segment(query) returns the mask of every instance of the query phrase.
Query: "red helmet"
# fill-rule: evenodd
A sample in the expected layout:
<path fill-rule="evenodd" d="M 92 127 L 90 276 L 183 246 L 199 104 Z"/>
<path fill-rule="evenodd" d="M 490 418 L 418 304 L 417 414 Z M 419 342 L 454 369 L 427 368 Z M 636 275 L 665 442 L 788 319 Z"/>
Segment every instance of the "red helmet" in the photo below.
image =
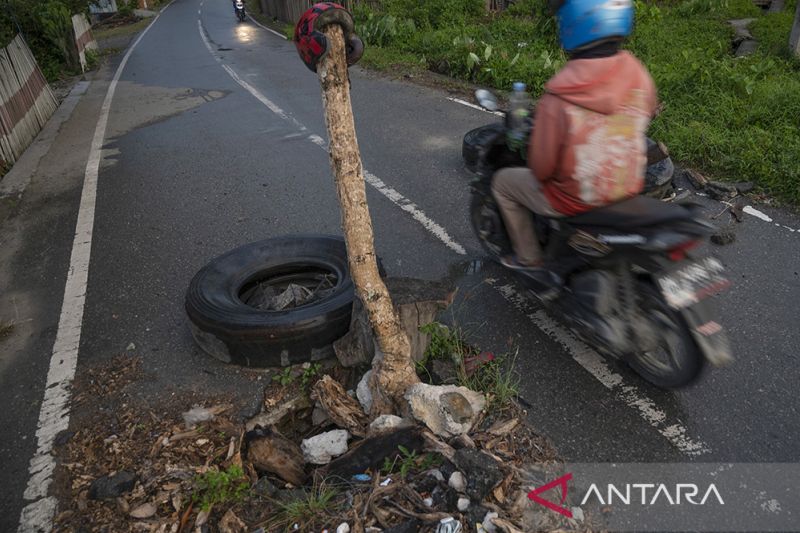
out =
<path fill-rule="evenodd" d="M 345 40 L 347 63 L 351 65 L 357 62 L 363 53 L 363 44 L 360 38 L 353 33 L 354 23 L 351 14 L 341 5 L 331 2 L 322 2 L 314 5 L 303 14 L 296 25 L 293 39 L 300 57 L 309 69 L 316 72 L 317 63 L 324 57 L 327 51 L 327 40 L 322 31 L 324 27 L 332 23 L 337 23 L 342 27 Z"/>

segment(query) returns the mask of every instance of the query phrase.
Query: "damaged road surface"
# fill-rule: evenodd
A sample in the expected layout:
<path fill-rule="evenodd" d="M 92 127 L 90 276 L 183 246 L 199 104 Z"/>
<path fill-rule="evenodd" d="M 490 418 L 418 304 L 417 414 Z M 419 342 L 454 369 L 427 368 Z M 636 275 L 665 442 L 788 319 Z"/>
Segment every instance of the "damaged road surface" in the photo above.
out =
<path fill-rule="evenodd" d="M 75 386 L 63 392 L 73 399 L 70 427 L 44 437 L 41 451 L 37 429 L 61 313 L 86 168 L 100 107 L 121 56 L 99 72 L 35 173 L 22 198 L 4 198 L 0 231 L 0 320 L 13 320 L 14 328 L 0 337 L 0 414 L 4 493 L 0 497 L 0 531 L 16 531 L 25 505 L 66 491 L 67 477 L 31 467 L 31 458 L 59 456 L 82 426 L 94 386 L 112 386 L 98 377 L 114 358 L 137 358 L 139 373 L 123 389 L 133 405 L 158 405 L 145 429 L 173 433 L 172 422 L 195 404 L 231 404 L 224 417 L 238 422 L 258 413 L 269 378 L 259 371 L 228 366 L 202 353 L 193 343 L 183 309 L 183 297 L 191 277 L 212 258 L 246 243 L 286 234 L 340 232 L 339 212 L 328 161 L 318 81 L 297 59 L 293 44 L 249 22 L 237 24 L 228 2 L 176 1 L 159 17 L 128 58 L 111 103 L 98 171 L 90 258 L 79 340 Z M 499 353 L 520 349 L 516 361 L 531 425 L 549 438 L 568 461 L 656 461 L 797 462 L 800 458 L 797 346 L 796 303 L 800 298 L 800 216 L 754 203 L 735 226 L 736 241 L 711 250 L 724 260 L 734 286 L 716 302 L 734 345 L 735 363 L 682 391 L 654 390 L 621 365 L 606 361 L 577 341 L 563 327 L 526 298 L 511 274 L 485 262 L 468 220 L 469 189 L 459 153 L 463 133 L 496 117 L 448 100 L 448 93 L 383 78 L 356 68 L 352 70 L 353 101 L 379 255 L 389 275 L 449 281 L 460 288 L 449 316 L 463 326 L 477 346 Z M 143 429 L 109 405 L 103 419 L 122 435 Z M 709 199 L 709 215 L 717 215 L 724 206 Z M 223 446 L 216 436 L 203 446 Z M 151 447 L 158 435 L 147 435 Z"/>

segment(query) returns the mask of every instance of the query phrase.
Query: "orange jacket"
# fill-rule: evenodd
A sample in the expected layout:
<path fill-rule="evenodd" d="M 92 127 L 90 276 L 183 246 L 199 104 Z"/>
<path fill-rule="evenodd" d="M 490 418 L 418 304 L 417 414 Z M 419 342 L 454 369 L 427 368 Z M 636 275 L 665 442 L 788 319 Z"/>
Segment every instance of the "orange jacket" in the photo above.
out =
<path fill-rule="evenodd" d="M 646 165 L 646 146 L 645 133 L 657 105 L 655 85 L 646 68 L 630 53 L 622 51 L 610 57 L 572 60 L 546 84 L 544 94 L 537 105 L 534 128 L 528 156 L 529 166 L 542 184 L 544 192 L 555 210 L 566 215 L 574 215 L 636 195 L 642 190 Z"/>

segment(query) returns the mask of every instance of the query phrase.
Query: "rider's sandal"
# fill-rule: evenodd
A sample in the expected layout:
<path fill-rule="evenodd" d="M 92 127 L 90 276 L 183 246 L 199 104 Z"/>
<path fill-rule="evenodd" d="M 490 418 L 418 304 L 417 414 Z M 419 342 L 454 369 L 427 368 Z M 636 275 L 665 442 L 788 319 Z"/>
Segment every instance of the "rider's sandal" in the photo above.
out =
<path fill-rule="evenodd" d="M 533 265 L 525 265 L 519 262 L 516 255 L 508 255 L 500 258 L 500 263 L 505 267 L 513 270 L 522 271 L 529 271 L 544 270 L 544 262 L 540 261 Z"/>

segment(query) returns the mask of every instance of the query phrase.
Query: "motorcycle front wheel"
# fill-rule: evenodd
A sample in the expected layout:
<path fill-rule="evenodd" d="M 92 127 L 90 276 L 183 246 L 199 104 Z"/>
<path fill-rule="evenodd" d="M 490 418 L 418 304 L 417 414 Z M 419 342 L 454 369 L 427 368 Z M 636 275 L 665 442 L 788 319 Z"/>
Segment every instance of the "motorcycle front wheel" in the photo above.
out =
<path fill-rule="evenodd" d="M 679 313 L 667 305 L 658 289 L 650 282 L 640 281 L 637 285 L 640 316 L 645 317 L 650 321 L 649 328 L 654 336 L 647 349 L 637 351 L 628 357 L 627 362 L 641 377 L 660 388 L 671 389 L 682 387 L 692 383 L 700 374 L 704 364 L 704 359 L 692 336 L 687 323 Z"/>

